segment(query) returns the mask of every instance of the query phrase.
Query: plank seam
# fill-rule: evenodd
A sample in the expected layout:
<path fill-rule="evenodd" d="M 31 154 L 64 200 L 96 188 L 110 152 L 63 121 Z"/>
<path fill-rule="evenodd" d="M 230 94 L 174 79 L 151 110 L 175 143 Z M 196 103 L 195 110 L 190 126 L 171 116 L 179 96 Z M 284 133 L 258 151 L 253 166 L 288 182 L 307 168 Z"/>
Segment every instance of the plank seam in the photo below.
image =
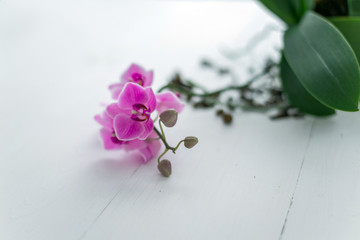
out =
<path fill-rule="evenodd" d="M 281 240 L 285 231 L 290 211 L 293 204 L 294 198 L 299 182 L 303 167 L 304 163 L 307 153 L 312 136 L 313 127 L 315 123 L 315 120 L 313 120 L 310 131 L 306 147 L 304 153 L 302 161 L 298 175 L 293 193 L 291 198 L 287 212 L 285 218 L 281 231 L 280 235 L 278 239 Z"/>
<path fill-rule="evenodd" d="M 92 223 L 90 225 L 83 233 L 79 238 L 78 240 L 80 240 L 84 239 L 84 238 L 88 232 L 93 226 L 105 211 L 116 197 L 117 197 L 121 190 L 121 189 L 116 192 L 116 193 L 110 200 L 106 205 L 96 217 Z M 134 172 L 128 177 L 130 178 L 139 170 L 141 166 L 140 166 L 134 170 Z"/>

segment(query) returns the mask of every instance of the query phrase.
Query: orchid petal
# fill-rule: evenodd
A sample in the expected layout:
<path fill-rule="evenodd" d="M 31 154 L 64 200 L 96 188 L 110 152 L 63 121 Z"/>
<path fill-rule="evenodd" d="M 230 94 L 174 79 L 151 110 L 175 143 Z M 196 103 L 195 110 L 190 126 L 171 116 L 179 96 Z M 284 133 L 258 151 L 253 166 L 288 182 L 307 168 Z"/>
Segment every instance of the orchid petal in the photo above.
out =
<path fill-rule="evenodd" d="M 106 112 L 109 117 L 113 119 L 114 119 L 116 115 L 123 112 L 123 110 L 119 108 L 119 107 L 117 103 L 113 103 L 109 105 L 108 105 L 106 109 Z"/>
<path fill-rule="evenodd" d="M 110 130 L 112 130 L 113 126 L 113 122 L 111 118 L 110 118 L 105 112 L 100 115 L 100 114 L 94 116 L 94 119 L 101 125 L 106 128 Z"/>
<path fill-rule="evenodd" d="M 146 162 L 154 158 L 159 152 L 161 148 L 161 145 L 159 141 L 157 140 L 150 140 L 145 148 L 143 148 L 139 149 L 139 152 L 143 158 L 144 162 Z"/>
<path fill-rule="evenodd" d="M 146 88 L 146 91 L 149 97 L 147 104 L 148 110 L 149 108 L 150 112 L 153 112 L 156 108 L 156 97 L 152 89 L 150 88 Z"/>
<path fill-rule="evenodd" d="M 127 109 L 132 108 L 133 104 L 145 104 L 149 99 L 149 97 L 146 91 L 146 89 L 137 84 L 133 83 L 126 83 L 125 87 L 124 88 L 120 94 L 118 102 L 118 106 L 121 108 Z"/>
<path fill-rule="evenodd" d="M 145 72 L 145 76 L 144 87 L 146 87 L 151 86 L 153 81 L 153 76 L 154 74 L 152 70 L 150 71 L 146 73 Z"/>
<path fill-rule="evenodd" d="M 112 98 L 115 100 L 117 100 L 125 84 L 126 83 L 114 83 L 116 84 L 111 84 L 109 87 L 110 92 L 111 90 Z"/>
<path fill-rule="evenodd" d="M 128 115 L 122 114 L 118 114 L 114 119 L 114 127 L 115 133 L 118 139 L 124 141 L 134 140 L 144 133 L 145 129 L 144 124 L 141 122 L 132 120 Z"/>
<path fill-rule="evenodd" d="M 115 143 L 111 140 L 113 131 L 106 128 L 102 128 L 100 131 L 100 134 L 103 141 L 104 147 L 104 148 L 108 150 L 121 149 L 123 146 L 123 144 Z"/>
<path fill-rule="evenodd" d="M 144 69 L 140 66 L 136 64 L 131 64 L 127 70 L 125 71 L 121 77 L 121 81 L 126 82 L 128 82 L 130 80 L 133 73 L 138 73 L 144 76 L 146 75 L 146 73 Z"/>
<path fill-rule="evenodd" d="M 153 122 L 150 118 L 147 122 L 146 121 L 144 125 L 143 123 L 144 129 L 144 130 L 143 134 L 139 136 L 139 139 L 143 140 L 147 138 L 153 129 Z"/>
<path fill-rule="evenodd" d="M 180 100 L 174 93 L 170 92 L 165 92 L 156 95 L 157 103 L 157 109 L 159 113 L 161 113 L 166 110 L 170 109 L 174 109 L 175 110 L 179 113 L 182 111 L 185 105 L 185 103 Z"/>
<path fill-rule="evenodd" d="M 127 151 L 131 151 L 143 148 L 145 148 L 147 145 L 146 141 L 136 139 L 134 140 L 124 142 L 127 144 L 124 145 L 124 149 Z"/>

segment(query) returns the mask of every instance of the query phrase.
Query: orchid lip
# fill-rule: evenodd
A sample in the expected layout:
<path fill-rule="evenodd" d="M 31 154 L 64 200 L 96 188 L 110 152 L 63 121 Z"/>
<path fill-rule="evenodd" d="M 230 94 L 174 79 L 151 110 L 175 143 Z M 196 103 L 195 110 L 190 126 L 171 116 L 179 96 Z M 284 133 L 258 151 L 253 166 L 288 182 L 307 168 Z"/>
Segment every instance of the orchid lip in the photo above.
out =
<path fill-rule="evenodd" d="M 111 141 L 116 144 L 122 144 L 122 141 L 117 138 L 115 133 L 114 130 L 111 136 Z"/>
<path fill-rule="evenodd" d="M 138 73 L 134 73 L 129 80 L 132 82 L 139 84 L 141 86 L 145 85 L 144 84 L 144 79 L 145 77 Z"/>
<path fill-rule="evenodd" d="M 150 109 L 149 109 L 145 106 L 142 104 L 134 104 L 131 113 L 131 119 L 137 121 L 148 121 L 150 118 Z"/>

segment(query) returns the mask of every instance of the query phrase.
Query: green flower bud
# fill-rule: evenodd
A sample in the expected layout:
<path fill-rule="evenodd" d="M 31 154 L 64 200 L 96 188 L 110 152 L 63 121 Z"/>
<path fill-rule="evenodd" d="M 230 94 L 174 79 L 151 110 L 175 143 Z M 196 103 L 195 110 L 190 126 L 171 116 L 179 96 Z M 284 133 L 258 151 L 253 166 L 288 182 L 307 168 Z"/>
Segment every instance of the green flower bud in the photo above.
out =
<path fill-rule="evenodd" d="M 178 115 L 177 111 L 172 109 L 170 109 L 165 111 L 160 114 L 160 119 L 166 127 L 172 127 L 176 124 Z"/>
<path fill-rule="evenodd" d="M 172 170 L 171 166 L 171 162 L 169 160 L 165 159 L 161 161 L 160 162 L 158 165 L 158 169 L 163 176 L 165 177 L 169 177 L 171 174 L 171 170 Z"/>
<path fill-rule="evenodd" d="M 184 146 L 189 149 L 195 146 L 198 142 L 198 138 L 193 136 L 189 136 L 185 138 L 184 141 Z"/>

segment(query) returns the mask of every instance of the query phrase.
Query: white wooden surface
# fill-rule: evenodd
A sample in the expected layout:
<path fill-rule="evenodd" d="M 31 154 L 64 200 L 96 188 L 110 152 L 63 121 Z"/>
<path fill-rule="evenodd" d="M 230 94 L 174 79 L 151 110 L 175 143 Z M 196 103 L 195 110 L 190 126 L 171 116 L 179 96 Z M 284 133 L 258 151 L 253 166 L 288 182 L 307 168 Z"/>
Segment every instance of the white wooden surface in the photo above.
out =
<path fill-rule="evenodd" d="M 1 0 L 0 6 L 0 240 L 85 239 L 290 239 L 360 239 L 360 152 L 359 147 L 360 113 L 340 113 L 333 118 L 272 121 L 262 114 L 236 112 L 233 126 L 225 127 L 212 111 L 194 110 L 189 106 L 180 116 L 179 124 L 167 133 L 171 142 L 188 135 L 198 136 L 201 142 L 192 150 L 181 149 L 176 155 L 168 155 L 173 161 L 173 175 L 167 180 L 157 173 L 155 160 L 144 165 L 124 153 L 103 151 L 98 134 L 99 126 L 93 121 L 93 115 L 101 111 L 99 103 L 111 100 L 106 86 L 117 80 L 120 73 L 133 61 L 155 70 L 155 89 L 163 84 L 176 68 L 186 75 L 204 81 L 210 86 L 215 86 L 216 76 L 197 67 L 200 57 L 207 56 L 227 63 L 218 52 L 219 47 L 226 45 L 235 47 L 244 46 L 249 38 L 269 23 L 281 26 L 257 4 L 251 1 L 233 2 L 175 2 L 171 1 L 145 2 L 121 2 L 113 0 L 51 1 Z M 270 36 L 268 43 L 253 52 L 254 64 L 268 54 L 273 54 L 272 48 L 281 46 L 280 33 Z"/>

